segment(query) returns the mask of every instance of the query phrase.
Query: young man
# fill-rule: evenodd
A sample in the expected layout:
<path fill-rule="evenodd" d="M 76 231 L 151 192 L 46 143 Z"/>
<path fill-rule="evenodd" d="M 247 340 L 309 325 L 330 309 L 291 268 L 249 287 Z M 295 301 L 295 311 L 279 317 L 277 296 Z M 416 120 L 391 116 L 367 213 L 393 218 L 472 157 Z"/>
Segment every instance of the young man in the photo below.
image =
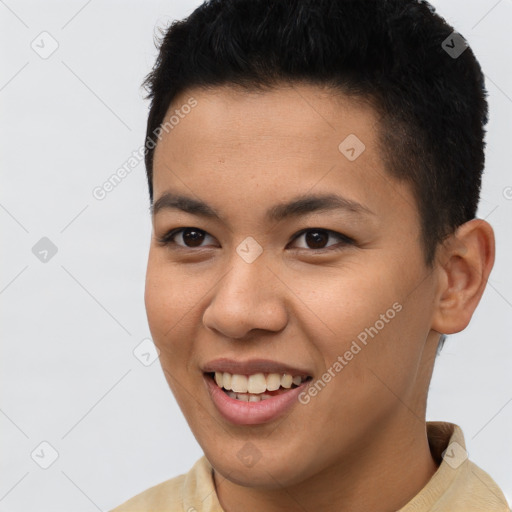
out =
<path fill-rule="evenodd" d="M 164 36 L 155 68 L 146 80 L 152 102 L 147 128 L 146 159 L 153 225 L 145 298 L 149 324 L 166 378 L 204 454 L 189 472 L 148 489 L 114 510 L 118 512 L 139 511 L 243 511 L 404 512 L 509 511 L 504 495 L 490 476 L 468 459 L 461 428 L 448 422 L 425 422 L 427 394 L 439 343 L 443 336 L 466 328 L 483 292 L 494 261 L 494 232 L 487 222 L 475 218 L 484 163 L 484 126 L 488 118 L 482 71 L 463 39 L 425 2 L 403 0 L 218 0 L 206 2 L 185 20 L 173 24 Z"/>

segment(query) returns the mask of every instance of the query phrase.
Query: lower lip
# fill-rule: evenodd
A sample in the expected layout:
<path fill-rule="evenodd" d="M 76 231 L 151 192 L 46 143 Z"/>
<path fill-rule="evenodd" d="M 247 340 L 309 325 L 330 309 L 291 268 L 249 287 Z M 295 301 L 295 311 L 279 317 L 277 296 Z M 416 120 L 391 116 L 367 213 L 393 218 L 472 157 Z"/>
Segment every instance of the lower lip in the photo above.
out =
<path fill-rule="evenodd" d="M 227 420 L 234 424 L 241 425 L 250 425 L 266 423 L 276 419 L 292 408 L 298 401 L 298 396 L 304 389 L 308 383 L 308 380 L 301 385 L 286 392 L 258 402 L 246 402 L 231 398 L 220 388 L 216 384 L 211 377 L 204 375 L 204 379 L 209 393 L 220 414 Z"/>

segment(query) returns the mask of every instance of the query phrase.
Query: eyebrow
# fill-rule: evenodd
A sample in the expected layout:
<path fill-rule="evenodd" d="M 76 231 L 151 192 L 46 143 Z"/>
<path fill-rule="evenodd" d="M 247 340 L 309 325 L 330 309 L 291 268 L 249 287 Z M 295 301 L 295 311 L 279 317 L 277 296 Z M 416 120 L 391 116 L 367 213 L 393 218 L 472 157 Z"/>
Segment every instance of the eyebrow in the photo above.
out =
<path fill-rule="evenodd" d="M 265 215 L 267 221 L 281 221 L 291 217 L 295 218 L 315 212 L 321 212 L 337 210 L 342 210 L 360 215 L 376 215 L 369 208 L 357 202 L 335 194 L 327 194 L 319 195 L 313 195 L 299 196 L 286 203 L 280 203 L 268 209 Z M 187 213 L 211 219 L 222 220 L 220 213 L 205 202 L 184 195 L 166 192 L 150 206 L 150 212 L 153 216 L 162 210 L 169 209 L 181 210 Z"/>

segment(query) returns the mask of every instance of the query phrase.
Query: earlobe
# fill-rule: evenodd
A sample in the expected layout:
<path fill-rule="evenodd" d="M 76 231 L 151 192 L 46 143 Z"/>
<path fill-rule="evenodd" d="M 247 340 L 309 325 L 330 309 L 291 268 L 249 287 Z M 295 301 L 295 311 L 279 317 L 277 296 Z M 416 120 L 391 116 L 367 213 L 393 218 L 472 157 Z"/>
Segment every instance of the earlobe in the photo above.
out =
<path fill-rule="evenodd" d="M 442 333 L 449 334 L 460 332 L 468 325 L 485 289 L 486 284 L 494 263 L 495 253 L 495 240 L 493 230 L 489 223 L 481 219 L 473 219 L 460 226 L 441 247 L 438 264 L 440 273 L 439 286 L 433 320 L 432 329 Z"/>

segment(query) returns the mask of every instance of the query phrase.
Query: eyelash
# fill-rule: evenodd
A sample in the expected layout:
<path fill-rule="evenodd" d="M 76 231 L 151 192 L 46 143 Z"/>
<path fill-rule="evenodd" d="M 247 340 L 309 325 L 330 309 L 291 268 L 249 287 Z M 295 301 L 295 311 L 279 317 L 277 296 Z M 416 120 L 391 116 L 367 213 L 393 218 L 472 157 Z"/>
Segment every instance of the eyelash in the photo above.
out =
<path fill-rule="evenodd" d="M 300 250 L 306 250 L 309 252 L 317 252 L 336 251 L 343 250 L 348 245 L 356 245 L 355 240 L 341 233 L 323 228 L 307 228 L 300 231 L 293 236 L 290 242 L 293 242 L 301 236 L 309 232 L 321 232 L 333 235 L 341 241 L 341 246 L 338 244 L 331 246 L 318 249 L 298 248 Z M 172 249 L 181 250 L 179 249 L 191 250 L 204 248 L 203 246 L 193 247 L 181 246 L 174 241 L 175 236 L 189 229 L 196 230 L 209 236 L 211 236 L 206 231 L 190 226 L 191 227 L 178 228 L 171 230 L 161 237 L 157 237 L 157 241 L 159 245 L 168 247 Z"/>

